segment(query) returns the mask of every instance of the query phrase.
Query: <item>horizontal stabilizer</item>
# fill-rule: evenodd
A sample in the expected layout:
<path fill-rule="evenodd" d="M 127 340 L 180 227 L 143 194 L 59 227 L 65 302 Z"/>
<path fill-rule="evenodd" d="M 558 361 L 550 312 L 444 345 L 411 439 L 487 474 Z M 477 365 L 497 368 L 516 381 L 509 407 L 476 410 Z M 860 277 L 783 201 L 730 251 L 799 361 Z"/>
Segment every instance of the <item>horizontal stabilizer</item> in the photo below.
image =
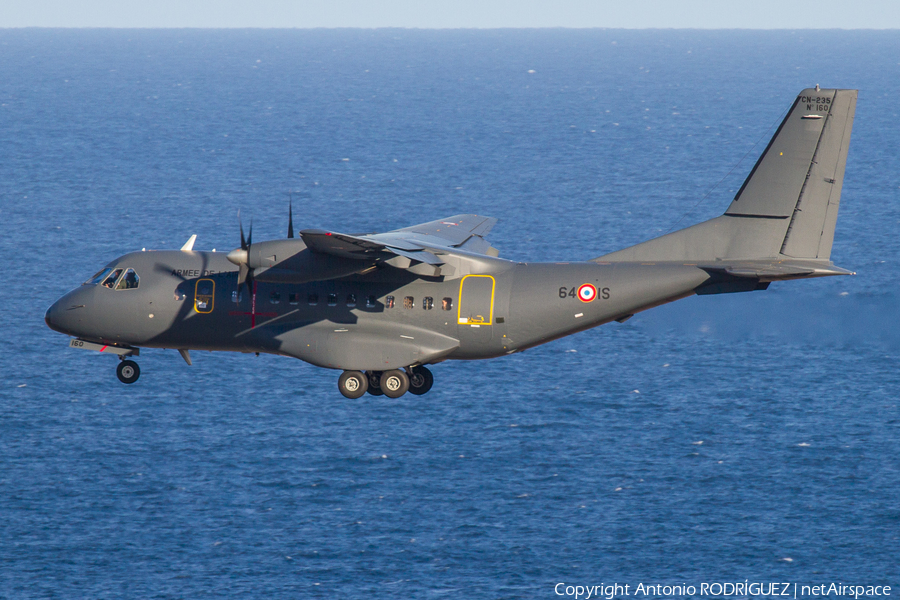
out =
<path fill-rule="evenodd" d="M 734 277 L 757 279 L 763 281 L 769 281 L 828 276 L 843 275 L 854 275 L 856 273 L 834 266 L 830 262 L 791 260 L 789 261 L 733 261 L 726 264 L 698 264 L 699 267 L 711 273 L 718 273 Z"/>

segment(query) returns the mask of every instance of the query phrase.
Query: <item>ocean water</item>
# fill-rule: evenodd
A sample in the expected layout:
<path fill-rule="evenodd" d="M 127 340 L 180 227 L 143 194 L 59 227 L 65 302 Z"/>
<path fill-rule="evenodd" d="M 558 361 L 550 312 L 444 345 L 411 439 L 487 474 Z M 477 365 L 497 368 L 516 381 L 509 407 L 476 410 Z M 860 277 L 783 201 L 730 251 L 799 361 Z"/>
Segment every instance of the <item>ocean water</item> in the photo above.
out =
<path fill-rule="evenodd" d="M 0 243 L 5 275 L 0 354 L 0 598 L 557 598 L 555 584 L 688 584 L 734 581 L 900 585 L 900 332 L 898 228 L 900 224 L 900 33 L 863 31 L 488 31 L 338 30 L 280 31 L 29 30 L 0 30 Z M 254 240 L 285 236 L 289 195 L 296 225 L 351 232 L 387 230 L 467 211 L 500 218 L 490 238 L 505 257 L 533 261 L 588 259 L 722 213 L 798 91 L 816 85 L 860 89 L 832 260 L 857 276 L 775 284 L 767 292 L 692 298 L 503 359 L 438 364 L 434 390 L 425 397 L 343 399 L 336 390 L 336 374 L 283 357 L 196 353 L 189 368 L 174 351 L 148 350 L 140 358 L 142 380 L 128 387 L 114 379 L 115 359 L 66 348 L 67 339 L 43 325 L 45 308 L 114 257 L 141 248 L 177 248 L 196 232 L 197 248 L 227 250 L 239 245 L 237 210 L 253 222 Z"/>

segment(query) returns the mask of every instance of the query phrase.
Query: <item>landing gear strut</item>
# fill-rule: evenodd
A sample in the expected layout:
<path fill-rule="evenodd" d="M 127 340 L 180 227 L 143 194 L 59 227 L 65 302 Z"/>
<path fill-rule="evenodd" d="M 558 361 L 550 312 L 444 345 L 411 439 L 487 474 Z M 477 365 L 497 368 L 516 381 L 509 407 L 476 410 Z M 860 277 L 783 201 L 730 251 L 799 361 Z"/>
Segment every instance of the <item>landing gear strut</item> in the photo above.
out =
<path fill-rule="evenodd" d="M 129 384 L 135 383 L 138 379 L 140 375 L 140 369 L 137 363 L 131 360 L 121 360 L 116 370 L 117 377 L 122 383 Z"/>

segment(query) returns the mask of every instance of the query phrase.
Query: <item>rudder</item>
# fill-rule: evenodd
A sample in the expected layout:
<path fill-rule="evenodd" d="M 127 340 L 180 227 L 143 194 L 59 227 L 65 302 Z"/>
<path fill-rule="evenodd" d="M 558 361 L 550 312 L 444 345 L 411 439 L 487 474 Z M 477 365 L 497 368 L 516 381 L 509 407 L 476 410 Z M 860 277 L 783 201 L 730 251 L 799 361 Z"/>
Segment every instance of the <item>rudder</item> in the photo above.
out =
<path fill-rule="evenodd" d="M 857 90 L 821 89 L 817 88 L 803 89 L 727 210 L 722 216 L 596 259 L 606 261 L 761 259 L 796 258 L 828 260 L 831 251 L 857 97 Z"/>
<path fill-rule="evenodd" d="M 805 89 L 797 98 L 793 107 L 737 194 L 725 214 L 733 216 L 779 218 L 789 219 L 779 253 L 789 257 L 829 259 L 831 249 L 857 96 L 856 90 L 837 90 Z"/>

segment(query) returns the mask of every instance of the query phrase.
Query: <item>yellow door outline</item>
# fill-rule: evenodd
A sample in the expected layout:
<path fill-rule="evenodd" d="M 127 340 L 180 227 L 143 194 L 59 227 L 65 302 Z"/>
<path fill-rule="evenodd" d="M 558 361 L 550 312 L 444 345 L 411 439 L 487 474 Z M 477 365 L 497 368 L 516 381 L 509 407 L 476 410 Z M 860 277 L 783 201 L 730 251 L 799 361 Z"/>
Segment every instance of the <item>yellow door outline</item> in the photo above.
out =
<path fill-rule="evenodd" d="M 493 321 L 493 305 L 496 282 L 492 275 L 466 275 L 461 279 L 458 306 L 458 324 L 470 325 L 475 326 L 492 325 Z M 487 319 L 482 315 L 478 315 L 472 318 L 462 316 L 461 311 L 463 304 L 463 289 L 464 283 L 467 278 L 487 278 L 491 280 L 491 290 L 489 311 Z"/>
<path fill-rule="evenodd" d="M 200 279 L 195 283 L 194 306 L 195 313 L 206 314 L 211 313 L 214 307 L 215 281 L 211 279 Z M 212 287 L 210 294 L 199 294 L 199 287 L 202 282 L 209 282 Z"/>

